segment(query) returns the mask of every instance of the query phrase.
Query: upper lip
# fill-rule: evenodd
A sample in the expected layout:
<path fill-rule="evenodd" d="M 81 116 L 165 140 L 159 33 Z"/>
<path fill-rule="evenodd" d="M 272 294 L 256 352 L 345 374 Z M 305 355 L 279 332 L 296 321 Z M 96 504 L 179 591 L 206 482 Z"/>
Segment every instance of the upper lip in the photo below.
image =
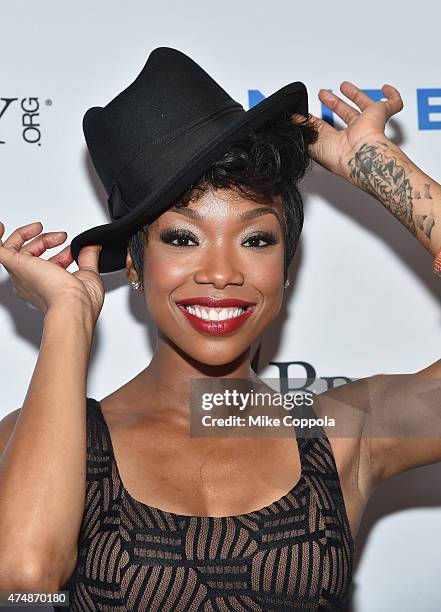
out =
<path fill-rule="evenodd" d="M 219 307 L 250 306 L 256 303 L 245 300 L 238 298 L 225 298 L 223 299 L 205 296 L 195 296 L 197 297 L 186 298 L 176 301 L 177 304 L 186 305 L 198 305 L 215 308 Z"/>

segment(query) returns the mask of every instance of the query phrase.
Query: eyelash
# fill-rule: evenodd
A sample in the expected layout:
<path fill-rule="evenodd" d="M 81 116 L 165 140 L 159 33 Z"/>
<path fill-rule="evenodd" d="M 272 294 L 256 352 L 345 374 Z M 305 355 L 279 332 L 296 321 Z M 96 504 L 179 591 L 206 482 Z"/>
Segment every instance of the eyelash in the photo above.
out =
<path fill-rule="evenodd" d="M 179 229 L 175 229 L 173 230 L 165 230 L 160 233 L 160 237 L 162 241 L 178 248 L 187 248 L 192 245 L 172 244 L 172 241 L 178 238 L 188 238 L 197 242 L 197 240 L 193 233 L 187 230 Z M 252 239 L 264 240 L 267 244 L 262 246 L 246 247 L 259 250 L 278 243 L 277 235 L 273 232 L 263 232 L 263 231 L 246 238 L 245 242 L 246 242 Z"/>

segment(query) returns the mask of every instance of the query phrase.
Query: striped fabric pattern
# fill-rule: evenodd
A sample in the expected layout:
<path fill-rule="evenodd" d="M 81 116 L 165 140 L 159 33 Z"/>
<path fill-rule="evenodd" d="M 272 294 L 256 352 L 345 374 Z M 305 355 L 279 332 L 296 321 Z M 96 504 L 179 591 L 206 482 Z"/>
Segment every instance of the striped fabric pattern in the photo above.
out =
<path fill-rule="evenodd" d="M 132 498 L 122 483 L 113 453 L 111 438 L 98 401 L 87 397 L 87 477 L 86 502 L 78 542 L 78 559 L 76 567 L 68 582 L 60 590 L 69 590 L 70 610 L 79 611 L 231 612 L 260 611 L 339 611 L 347 609 L 352 580 L 354 545 L 331 446 L 323 430 L 320 437 L 308 438 L 296 434 L 302 470 L 300 479 L 288 493 L 270 505 L 254 512 L 228 517 L 202 517 L 181 515 L 151 507 Z M 54 607 L 60 611 L 68 608 Z"/>

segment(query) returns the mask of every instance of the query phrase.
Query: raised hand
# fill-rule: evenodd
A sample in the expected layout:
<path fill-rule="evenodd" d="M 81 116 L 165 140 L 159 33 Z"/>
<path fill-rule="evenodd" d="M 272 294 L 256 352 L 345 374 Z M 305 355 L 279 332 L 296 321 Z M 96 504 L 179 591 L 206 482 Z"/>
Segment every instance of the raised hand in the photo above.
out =
<path fill-rule="evenodd" d="M 0 221 L 0 262 L 8 272 L 14 285 L 14 291 L 18 296 L 41 310 L 45 313 L 56 304 L 69 304 L 70 300 L 82 302 L 90 311 L 95 323 L 103 306 L 105 293 L 104 286 L 98 268 L 99 253 L 102 247 L 98 245 L 91 245 L 82 248 L 78 258 L 78 270 L 72 273 L 65 269 L 74 261 L 69 245 L 46 260 L 39 257 L 47 250 L 58 246 L 66 240 L 67 235 L 65 231 L 41 233 L 44 226 L 38 221 L 20 227 L 13 231 L 7 239 L 3 240 L 5 226 Z"/>
<path fill-rule="evenodd" d="M 313 115 L 311 122 L 318 131 L 320 137 L 309 149 L 311 157 L 328 170 L 345 178 L 349 178 L 350 170 L 347 162 L 352 158 L 364 141 L 387 140 L 384 133 L 385 126 L 390 117 L 402 110 L 403 102 L 399 91 L 393 86 L 386 84 L 381 88 L 386 100 L 375 102 L 356 86 L 348 81 L 343 81 L 340 86 L 341 92 L 359 108 L 357 109 L 352 106 L 335 94 L 324 89 L 319 90 L 319 99 L 348 125 L 342 129 L 337 129 L 331 126 L 325 121 Z M 296 114 L 292 118 L 296 120 Z"/>
<path fill-rule="evenodd" d="M 345 81 L 339 86 L 343 94 L 357 105 L 356 109 L 336 95 L 323 89 L 319 93 L 319 99 L 347 124 L 344 129 L 336 129 L 323 120 L 312 115 L 310 121 L 319 133 L 319 138 L 309 148 L 309 153 L 314 160 L 332 172 L 340 176 L 372 196 L 384 205 L 394 217 L 406 227 L 432 255 L 437 255 L 441 249 L 441 218 L 440 214 L 441 192 L 441 185 L 425 173 L 395 144 L 385 136 L 384 130 L 387 122 L 390 117 L 402 110 L 403 102 L 399 91 L 391 85 L 383 85 L 382 91 L 387 100 L 375 102 L 352 83 Z M 292 120 L 297 122 L 297 115 L 293 115 Z"/>

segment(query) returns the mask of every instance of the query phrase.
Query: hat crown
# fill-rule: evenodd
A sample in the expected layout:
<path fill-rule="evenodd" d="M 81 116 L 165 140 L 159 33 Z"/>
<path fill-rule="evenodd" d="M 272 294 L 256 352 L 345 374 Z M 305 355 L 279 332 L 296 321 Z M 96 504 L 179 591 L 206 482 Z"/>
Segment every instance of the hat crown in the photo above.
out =
<path fill-rule="evenodd" d="M 214 163 L 221 159 L 230 145 L 280 117 L 296 113 L 307 116 L 308 110 L 308 97 L 305 85 L 300 82 L 291 82 L 246 111 L 204 70 L 183 52 L 167 47 L 158 47 L 151 52 L 142 70 L 134 81 L 105 106 L 91 107 L 83 117 L 83 130 L 93 164 L 108 194 L 108 207 L 112 222 L 89 229 L 74 237 L 71 243 L 72 254 L 77 264 L 81 247 L 90 244 L 103 245 L 99 260 L 99 272 L 107 272 L 123 269 L 126 262 L 128 239 L 138 230 L 156 219 Z"/>
<path fill-rule="evenodd" d="M 93 107 L 86 112 L 83 119 L 83 131 L 94 166 L 108 193 L 110 192 L 114 179 L 122 168 L 147 145 L 151 144 L 182 128 L 186 125 L 212 114 L 230 104 L 245 112 L 242 106 L 234 100 L 210 75 L 188 56 L 178 50 L 167 47 L 158 47 L 151 52 L 142 70 L 132 83 L 115 97 L 104 107 Z"/>

